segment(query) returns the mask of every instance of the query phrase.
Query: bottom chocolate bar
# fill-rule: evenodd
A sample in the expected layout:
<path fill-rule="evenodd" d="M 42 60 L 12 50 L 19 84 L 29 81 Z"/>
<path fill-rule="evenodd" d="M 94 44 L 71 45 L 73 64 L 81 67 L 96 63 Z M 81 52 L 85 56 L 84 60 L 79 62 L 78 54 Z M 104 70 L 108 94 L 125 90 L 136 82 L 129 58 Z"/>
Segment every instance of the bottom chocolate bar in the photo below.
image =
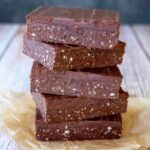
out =
<path fill-rule="evenodd" d="M 75 122 L 75 121 L 51 124 L 44 122 L 40 114 L 40 113 L 37 112 L 36 119 L 36 136 L 37 140 L 44 141 L 56 141 L 75 140 L 88 140 L 107 139 L 116 139 L 120 138 L 122 127 L 122 120 L 121 115 L 117 115 L 104 117 L 86 120 L 80 121 Z"/>

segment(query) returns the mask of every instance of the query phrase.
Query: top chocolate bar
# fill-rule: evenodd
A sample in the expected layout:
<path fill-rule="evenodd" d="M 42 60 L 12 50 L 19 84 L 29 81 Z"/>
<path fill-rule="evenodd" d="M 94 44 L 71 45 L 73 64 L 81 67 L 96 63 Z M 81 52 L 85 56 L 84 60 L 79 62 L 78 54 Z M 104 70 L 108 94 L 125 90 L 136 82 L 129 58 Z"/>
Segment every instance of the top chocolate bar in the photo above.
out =
<path fill-rule="evenodd" d="M 29 38 L 41 41 L 59 43 L 89 47 L 90 48 L 111 49 L 115 47 L 118 41 L 120 21 L 120 18 L 118 13 L 114 11 L 110 10 L 92 9 L 70 8 L 50 7 L 42 6 L 38 8 L 29 13 L 26 17 L 27 25 L 27 34 L 28 38 Z"/>

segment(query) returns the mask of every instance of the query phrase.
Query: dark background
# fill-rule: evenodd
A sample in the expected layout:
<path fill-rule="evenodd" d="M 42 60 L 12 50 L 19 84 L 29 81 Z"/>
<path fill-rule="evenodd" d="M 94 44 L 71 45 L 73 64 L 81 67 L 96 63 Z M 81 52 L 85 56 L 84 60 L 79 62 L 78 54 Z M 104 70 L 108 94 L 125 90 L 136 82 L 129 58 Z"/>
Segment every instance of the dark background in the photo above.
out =
<path fill-rule="evenodd" d="M 40 5 L 60 6 L 71 7 L 78 7 L 97 8 L 106 8 L 118 10 L 121 16 L 121 22 L 124 23 L 150 23 L 150 0 L 0 0 L 0 22 L 24 22 L 25 20 L 25 14 Z"/>

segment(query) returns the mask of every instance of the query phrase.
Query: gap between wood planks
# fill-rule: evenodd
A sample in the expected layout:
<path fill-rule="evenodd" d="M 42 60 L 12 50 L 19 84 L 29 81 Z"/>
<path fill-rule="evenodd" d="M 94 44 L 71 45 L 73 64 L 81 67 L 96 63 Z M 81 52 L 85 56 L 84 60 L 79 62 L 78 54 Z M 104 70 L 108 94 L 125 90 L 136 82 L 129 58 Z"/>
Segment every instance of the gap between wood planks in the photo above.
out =
<path fill-rule="evenodd" d="M 133 31 L 136 36 L 137 40 L 138 41 L 140 45 L 143 50 L 143 51 L 147 57 L 147 58 L 150 62 L 150 25 L 143 25 L 145 26 L 139 25 L 138 26 L 136 25 L 134 26 L 132 26 Z"/>

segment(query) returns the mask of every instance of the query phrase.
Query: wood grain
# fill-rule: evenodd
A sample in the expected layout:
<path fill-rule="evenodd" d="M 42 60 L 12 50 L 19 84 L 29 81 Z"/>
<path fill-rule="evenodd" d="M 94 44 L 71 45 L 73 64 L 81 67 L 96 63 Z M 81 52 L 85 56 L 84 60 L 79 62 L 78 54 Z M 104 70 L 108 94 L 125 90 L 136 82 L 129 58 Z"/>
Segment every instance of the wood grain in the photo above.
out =
<path fill-rule="evenodd" d="M 0 24 L 0 59 L 1 59 L 7 50 L 9 45 L 10 44 L 14 37 L 16 32 L 17 32 L 18 26 L 17 24 L 12 25 L 6 24 L 2 24 L 4 25 Z"/>
<path fill-rule="evenodd" d="M 0 83 L 2 83 L 1 86 L 2 89 L 6 89 L 20 92 L 24 90 L 29 90 L 29 77 L 32 64 L 32 60 L 26 56 L 22 54 L 22 47 L 23 47 L 22 43 L 22 39 L 23 35 L 25 32 L 25 27 L 23 26 L 18 26 L 18 29 L 14 37 L 10 43 L 3 57 L 0 61 Z"/>

